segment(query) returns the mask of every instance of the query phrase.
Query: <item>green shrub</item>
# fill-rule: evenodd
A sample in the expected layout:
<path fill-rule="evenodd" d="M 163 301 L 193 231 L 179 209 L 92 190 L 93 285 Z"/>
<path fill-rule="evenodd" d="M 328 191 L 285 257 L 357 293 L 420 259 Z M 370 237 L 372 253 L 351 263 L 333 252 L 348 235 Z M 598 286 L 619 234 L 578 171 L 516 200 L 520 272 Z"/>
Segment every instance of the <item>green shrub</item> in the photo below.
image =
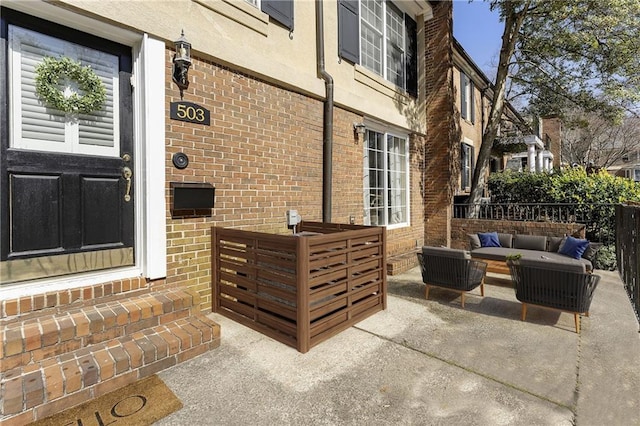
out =
<path fill-rule="evenodd" d="M 602 247 L 597 251 L 593 260 L 593 265 L 594 269 L 608 270 L 612 271 L 616 269 L 617 265 L 615 245 L 607 245 Z"/>
<path fill-rule="evenodd" d="M 613 176 L 603 170 L 589 175 L 584 168 L 566 168 L 551 174 L 508 171 L 491 174 L 488 181 L 488 188 L 491 195 L 492 203 L 502 204 L 515 203 L 535 204 L 546 203 L 577 204 L 579 217 L 587 218 L 589 223 L 586 230 L 587 238 L 593 241 L 602 241 L 609 245 L 602 246 L 597 252 L 593 260 L 594 269 L 616 270 L 616 260 L 615 245 L 610 244 L 615 240 L 615 204 L 640 201 L 640 184 L 629 179 Z"/>

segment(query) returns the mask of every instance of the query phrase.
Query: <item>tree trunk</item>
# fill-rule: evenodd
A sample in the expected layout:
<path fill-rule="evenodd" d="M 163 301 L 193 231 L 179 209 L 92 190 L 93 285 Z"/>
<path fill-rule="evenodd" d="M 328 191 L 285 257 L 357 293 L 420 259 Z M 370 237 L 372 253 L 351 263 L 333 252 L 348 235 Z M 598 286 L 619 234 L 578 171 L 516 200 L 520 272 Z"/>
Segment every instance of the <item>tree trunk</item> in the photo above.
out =
<path fill-rule="evenodd" d="M 490 110 L 486 127 L 483 133 L 483 138 L 476 162 L 472 181 L 470 197 L 468 202 L 472 205 L 468 217 L 475 217 L 475 210 L 472 206 L 478 204 L 483 194 L 485 184 L 484 179 L 487 173 L 493 144 L 498 132 L 504 108 L 507 79 L 509 75 L 509 64 L 514 53 L 521 26 L 529 9 L 530 1 L 526 1 L 521 10 L 517 10 L 517 2 L 506 1 L 502 3 L 505 19 L 505 27 L 502 38 L 502 43 Z"/>

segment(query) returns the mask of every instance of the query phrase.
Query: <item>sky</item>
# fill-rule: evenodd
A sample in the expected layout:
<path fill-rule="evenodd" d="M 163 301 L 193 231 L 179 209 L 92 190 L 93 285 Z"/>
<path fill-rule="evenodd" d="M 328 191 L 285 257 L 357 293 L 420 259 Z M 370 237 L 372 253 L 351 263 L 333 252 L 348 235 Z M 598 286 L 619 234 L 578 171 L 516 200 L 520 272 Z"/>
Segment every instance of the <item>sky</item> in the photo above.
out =
<path fill-rule="evenodd" d="M 474 61 L 485 73 L 490 80 L 495 79 L 495 69 L 497 64 L 504 24 L 499 21 L 499 15 L 497 11 L 491 12 L 489 8 L 489 3 L 482 0 L 474 0 L 470 3 L 466 0 L 453 0 L 453 26 L 454 36 Z"/>

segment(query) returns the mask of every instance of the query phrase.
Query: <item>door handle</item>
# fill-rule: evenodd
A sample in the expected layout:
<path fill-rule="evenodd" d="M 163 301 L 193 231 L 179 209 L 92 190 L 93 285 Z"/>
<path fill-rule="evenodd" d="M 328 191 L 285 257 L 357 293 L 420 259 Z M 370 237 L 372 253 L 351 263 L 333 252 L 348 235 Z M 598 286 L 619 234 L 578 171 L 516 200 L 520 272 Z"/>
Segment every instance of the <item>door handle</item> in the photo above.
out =
<path fill-rule="evenodd" d="M 126 192 L 124 198 L 124 202 L 129 202 L 131 199 L 130 193 L 131 185 L 132 170 L 129 167 L 125 166 L 122 170 L 122 175 L 123 177 L 126 181 Z"/>

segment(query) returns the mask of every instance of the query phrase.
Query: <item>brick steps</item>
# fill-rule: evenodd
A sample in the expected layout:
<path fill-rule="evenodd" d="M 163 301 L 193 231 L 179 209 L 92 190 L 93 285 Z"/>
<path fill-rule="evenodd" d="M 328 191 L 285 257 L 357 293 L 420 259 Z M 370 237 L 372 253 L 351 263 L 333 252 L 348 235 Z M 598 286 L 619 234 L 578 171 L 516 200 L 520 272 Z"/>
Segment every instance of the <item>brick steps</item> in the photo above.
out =
<path fill-rule="evenodd" d="M 24 321 L 8 318 L 1 321 L 0 369 L 2 373 L 0 381 L 0 421 L 3 425 L 24 424 L 50 415 L 111 391 L 198 355 L 219 345 L 220 327 L 202 313 L 194 312 L 199 302 L 197 297 L 181 289 L 165 289 L 158 292 L 123 296 L 119 299 L 62 312 L 46 312 Z"/>
<path fill-rule="evenodd" d="M 416 250 L 387 258 L 387 275 L 395 275 L 403 273 L 417 266 L 418 266 L 417 255 L 416 257 L 417 250 Z"/>

